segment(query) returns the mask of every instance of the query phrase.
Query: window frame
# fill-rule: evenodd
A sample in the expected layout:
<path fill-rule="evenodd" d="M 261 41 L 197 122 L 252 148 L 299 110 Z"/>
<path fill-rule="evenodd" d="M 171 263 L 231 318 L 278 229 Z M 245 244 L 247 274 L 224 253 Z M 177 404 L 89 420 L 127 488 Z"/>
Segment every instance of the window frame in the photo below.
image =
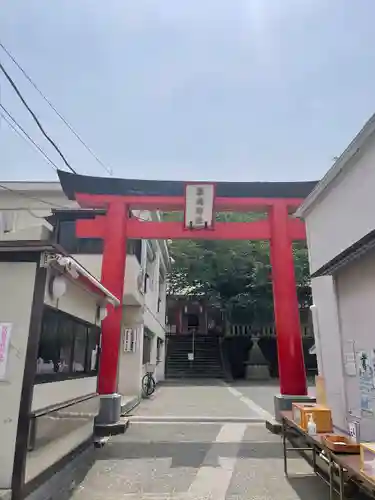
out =
<path fill-rule="evenodd" d="M 97 376 L 99 371 L 99 363 L 101 339 L 101 327 L 53 307 L 45 304 L 44 307 L 39 339 L 38 344 L 38 354 L 35 363 L 37 363 L 39 353 L 39 349 L 43 327 L 45 323 L 46 314 L 51 314 L 55 316 L 56 326 L 55 341 L 58 337 L 61 320 L 68 320 L 74 324 L 71 341 L 71 349 L 69 363 L 69 367 L 68 371 L 48 373 L 36 373 L 34 383 L 36 385 L 46 383 Z M 78 330 L 78 326 L 86 328 L 85 363 L 84 371 L 74 371 L 74 364 L 76 344 L 76 334 Z M 96 365 L 94 370 L 88 369 L 89 357 L 89 351 L 90 341 L 93 337 L 96 339 L 97 351 Z M 59 345 L 57 341 L 55 349 L 59 349 Z M 89 330 L 93 330 L 92 334 Z"/>

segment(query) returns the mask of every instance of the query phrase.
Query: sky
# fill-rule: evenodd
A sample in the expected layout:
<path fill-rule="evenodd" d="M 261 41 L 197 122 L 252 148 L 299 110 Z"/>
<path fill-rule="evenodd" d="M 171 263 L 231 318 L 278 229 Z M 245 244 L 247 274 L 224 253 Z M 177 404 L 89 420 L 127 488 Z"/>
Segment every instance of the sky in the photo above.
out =
<path fill-rule="evenodd" d="M 287 181 L 320 179 L 375 110 L 375 55 L 373 33 L 375 2 L 371 0 L 26 0 L 0 0 L 0 40 L 48 98 L 116 177 L 126 178 L 235 181 Z M 0 48 L 0 59 L 45 128 L 78 173 L 103 176 L 108 175 L 30 85 Z M 0 180 L 53 180 L 57 178 L 53 167 L 35 150 L 15 133 L 0 115 Z M 60 168 L 64 168 L 63 161 L 43 137 L 4 77 L 0 75 L 0 102 Z"/>

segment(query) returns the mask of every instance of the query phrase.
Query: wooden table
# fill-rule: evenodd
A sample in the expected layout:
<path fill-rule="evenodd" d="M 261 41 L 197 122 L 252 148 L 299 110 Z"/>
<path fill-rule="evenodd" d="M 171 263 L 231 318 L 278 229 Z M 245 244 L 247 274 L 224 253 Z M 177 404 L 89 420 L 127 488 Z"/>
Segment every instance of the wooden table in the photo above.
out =
<path fill-rule="evenodd" d="M 353 454 L 340 454 L 334 453 L 325 445 L 324 438 L 327 434 L 319 434 L 311 436 L 302 430 L 292 419 L 292 412 L 281 412 L 282 422 L 282 431 L 284 470 L 285 475 L 288 476 L 288 452 L 299 452 L 312 467 L 315 474 L 319 477 L 329 486 L 330 494 L 330 500 L 333 500 L 335 491 L 339 496 L 340 500 L 344 500 L 361 490 L 366 492 L 371 498 L 375 498 L 375 485 L 366 478 L 360 471 L 360 456 Z M 292 447 L 288 447 L 287 442 L 292 443 Z"/>

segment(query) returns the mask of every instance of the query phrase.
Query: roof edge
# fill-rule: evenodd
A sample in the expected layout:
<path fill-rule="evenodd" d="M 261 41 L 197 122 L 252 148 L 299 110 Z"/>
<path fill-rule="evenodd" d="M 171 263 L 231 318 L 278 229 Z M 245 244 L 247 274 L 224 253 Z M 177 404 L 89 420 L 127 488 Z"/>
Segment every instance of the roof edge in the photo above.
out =
<path fill-rule="evenodd" d="M 334 180 L 347 168 L 350 161 L 365 144 L 375 131 L 375 112 L 350 143 L 321 180 L 307 197 L 294 214 L 295 217 L 301 218 L 305 217 L 315 204 L 327 190 L 331 187 Z"/>

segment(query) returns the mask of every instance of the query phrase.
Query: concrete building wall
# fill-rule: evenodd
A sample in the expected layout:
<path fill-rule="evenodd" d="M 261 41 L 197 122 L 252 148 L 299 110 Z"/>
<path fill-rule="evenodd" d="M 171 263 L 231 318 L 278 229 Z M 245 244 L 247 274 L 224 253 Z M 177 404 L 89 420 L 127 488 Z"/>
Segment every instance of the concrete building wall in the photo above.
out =
<path fill-rule="evenodd" d="M 338 309 L 335 283 L 331 275 L 312 279 L 312 293 L 314 306 L 312 314 L 319 372 L 325 379 L 327 398 L 331 407 L 334 424 L 342 429 L 346 429 L 346 412 L 345 389 L 342 359 L 341 338 Z"/>
<path fill-rule="evenodd" d="M 12 476 L 21 392 L 29 330 L 31 310 L 33 298 L 36 268 L 36 263 L 0 263 L 0 277 L 2 293 L 0 303 L 0 322 L 5 322 L 13 324 L 8 359 L 6 381 L 0 381 L 0 439 L 0 489 L 10 488 Z"/>
<path fill-rule="evenodd" d="M 156 260 L 151 266 L 152 274 L 146 295 L 139 290 L 139 277 L 146 269 L 147 255 L 147 242 L 143 240 L 141 266 L 134 255 L 127 255 L 124 297 L 125 310 L 124 325 L 130 327 L 134 326 L 138 328 L 145 326 L 155 334 L 152 341 L 151 356 L 151 363 L 156 365 L 155 377 L 158 381 L 164 379 L 164 357 L 165 345 L 161 345 L 162 360 L 157 364 L 157 337 L 165 340 L 165 313 L 166 287 L 164 282 L 159 288 L 159 272 L 161 264 L 165 266 L 168 262 L 161 263 L 161 242 L 151 242 L 156 254 Z M 27 236 L 29 227 L 40 224 L 40 219 L 51 214 L 52 208 L 75 208 L 79 206 L 74 202 L 67 200 L 61 189 L 59 183 L 9 183 L 12 193 L 4 191 L 0 192 L 0 239 L 11 239 L 12 235 L 3 233 L 4 226 L 3 222 L 7 224 L 7 229 L 16 230 L 24 229 Z M 140 393 L 140 381 L 139 368 L 134 372 L 130 367 L 142 365 L 143 341 L 143 334 L 138 334 L 137 353 L 124 353 L 121 347 L 119 371 L 119 383 L 124 395 L 134 390 Z M 101 279 L 102 255 L 77 254 L 72 256 L 96 278 Z M 81 305 L 78 307 L 73 295 L 77 292 L 72 291 L 58 302 L 51 302 L 50 297 L 46 294 L 46 303 L 66 311 L 70 310 L 75 314 L 82 314 L 89 321 L 90 311 L 81 311 Z M 157 215 L 145 211 L 134 214 L 143 219 L 150 220 Z M 162 299 L 158 309 L 158 297 Z M 16 190 L 20 190 L 20 195 L 14 194 Z M 139 310 L 136 314 L 131 311 Z M 144 373 L 144 366 L 140 371 Z M 49 207 L 44 201 L 51 204 Z"/>
<path fill-rule="evenodd" d="M 123 344 L 124 338 L 124 330 L 122 336 L 120 350 L 119 368 L 118 375 L 118 385 L 119 393 L 125 396 L 135 396 L 140 397 L 141 393 L 141 381 L 143 374 L 142 362 L 143 344 L 143 309 L 139 306 L 125 306 L 123 323 L 125 328 L 132 328 L 137 330 L 137 336 L 135 352 L 124 352 Z"/>
<path fill-rule="evenodd" d="M 327 191 L 327 195 L 320 200 L 306 216 L 307 235 L 309 247 L 310 261 L 310 271 L 313 273 L 340 253 L 374 229 L 373 213 L 375 209 L 374 187 L 375 183 L 375 171 L 374 167 L 375 157 L 375 142 L 373 136 L 351 160 L 352 168 L 345 173 L 338 176 Z"/>
<path fill-rule="evenodd" d="M 339 315 L 340 321 L 343 352 L 347 354 L 356 353 L 363 350 L 371 353 L 375 348 L 375 338 L 374 334 L 375 320 L 375 309 L 374 305 L 375 289 L 375 252 L 373 251 L 360 259 L 352 263 L 338 272 L 336 276 Z M 360 415 L 361 402 L 358 376 L 345 375 L 345 382 L 347 411 L 351 411 L 355 415 Z M 375 433 L 375 421 L 373 416 L 362 415 L 361 424 L 361 439 L 372 441 Z M 372 410 L 375 416 L 375 403 Z"/>

